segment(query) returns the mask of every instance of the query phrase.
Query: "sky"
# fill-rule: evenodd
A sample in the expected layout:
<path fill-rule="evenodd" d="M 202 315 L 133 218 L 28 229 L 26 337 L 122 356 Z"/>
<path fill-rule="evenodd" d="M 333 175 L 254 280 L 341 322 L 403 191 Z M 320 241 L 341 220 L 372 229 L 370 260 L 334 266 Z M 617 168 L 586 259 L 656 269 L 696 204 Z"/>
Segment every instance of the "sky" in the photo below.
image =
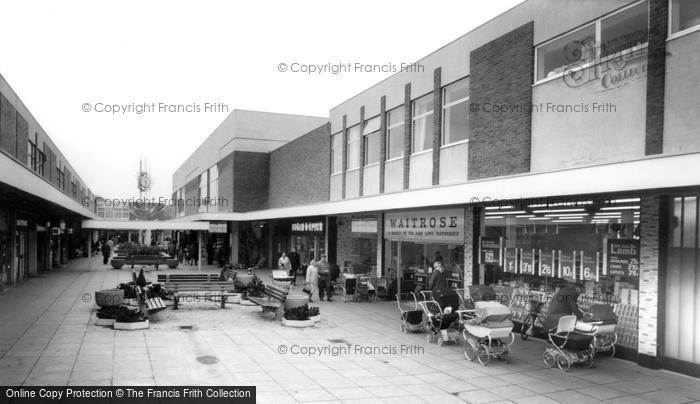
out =
<path fill-rule="evenodd" d="M 153 181 L 152 198 L 172 196 L 172 174 L 234 108 L 327 117 L 329 109 L 391 75 L 383 72 L 325 73 L 290 72 L 291 66 L 322 65 L 330 63 L 397 64 L 414 62 L 523 1 L 519 0 L 449 0 L 428 2 L 413 0 L 360 0 L 354 1 L 304 0 L 220 1 L 216 0 L 16 1 L 0 0 L 2 48 L 0 52 L 0 72 L 92 191 L 106 198 L 138 197 L 136 177 L 141 157 L 148 160 Z M 288 70 L 280 71 L 283 62 Z"/>

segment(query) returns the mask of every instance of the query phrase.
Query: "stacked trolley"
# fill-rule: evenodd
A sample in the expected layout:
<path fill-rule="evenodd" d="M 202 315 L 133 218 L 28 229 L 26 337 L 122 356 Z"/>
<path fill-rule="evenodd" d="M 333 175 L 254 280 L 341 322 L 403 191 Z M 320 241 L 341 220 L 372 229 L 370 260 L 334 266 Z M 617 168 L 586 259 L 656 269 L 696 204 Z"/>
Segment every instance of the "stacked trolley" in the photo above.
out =
<path fill-rule="evenodd" d="M 481 365 L 486 366 L 491 358 L 506 359 L 515 338 L 512 321 L 510 320 L 511 312 L 506 306 L 494 301 L 474 301 L 475 311 L 473 318 L 463 321 L 464 351 L 465 357 L 472 362 L 476 358 Z"/>

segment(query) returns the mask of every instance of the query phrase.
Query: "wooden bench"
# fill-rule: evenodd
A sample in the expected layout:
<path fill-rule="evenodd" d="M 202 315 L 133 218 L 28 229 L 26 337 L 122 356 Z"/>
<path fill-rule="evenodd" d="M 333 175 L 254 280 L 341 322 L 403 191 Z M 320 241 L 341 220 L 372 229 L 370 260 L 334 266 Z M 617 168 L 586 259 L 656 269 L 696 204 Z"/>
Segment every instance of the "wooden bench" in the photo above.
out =
<path fill-rule="evenodd" d="M 156 271 L 159 265 L 166 264 L 167 258 L 163 256 L 159 255 L 129 255 L 125 258 L 125 262 L 133 269 L 135 265 L 155 265 Z"/>
<path fill-rule="evenodd" d="M 284 313 L 284 305 L 289 291 L 289 287 L 281 287 L 273 285 L 265 285 L 265 289 L 262 291 L 263 297 L 247 297 L 250 301 L 262 307 L 263 313 L 267 312 L 271 312 L 275 313 L 275 319 L 281 320 Z"/>
<path fill-rule="evenodd" d="M 233 281 L 221 281 L 218 274 L 211 273 L 209 274 L 159 274 L 157 279 L 159 283 L 163 283 L 166 291 L 173 293 L 173 309 L 177 311 L 179 303 L 179 299 L 184 296 L 189 296 L 196 297 L 202 292 L 208 293 L 211 292 L 217 293 L 221 300 L 220 304 L 221 308 L 225 308 L 226 299 L 230 292 L 235 290 L 235 286 Z"/>

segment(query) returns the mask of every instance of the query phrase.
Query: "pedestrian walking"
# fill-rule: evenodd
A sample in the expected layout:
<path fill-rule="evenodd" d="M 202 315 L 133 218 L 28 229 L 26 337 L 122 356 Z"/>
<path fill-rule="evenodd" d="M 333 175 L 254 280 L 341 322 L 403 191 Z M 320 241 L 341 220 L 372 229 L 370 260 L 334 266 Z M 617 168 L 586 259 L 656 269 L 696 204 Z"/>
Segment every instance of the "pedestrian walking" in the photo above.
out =
<path fill-rule="evenodd" d="M 314 293 L 316 293 L 318 288 L 318 273 L 317 262 L 313 259 L 308 265 L 306 271 L 305 283 L 304 290 L 309 296 L 309 302 L 313 302 Z"/>
<path fill-rule="evenodd" d="M 109 244 L 105 243 L 102 246 L 103 264 L 106 265 L 108 264 L 111 252 L 111 250 Z"/>
<path fill-rule="evenodd" d="M 317 265 L 318 271 L 318 286 L 319 300 L 324 301 L 324 295 L 327 296 L 328 302 L 332 301 L 333 289 L 331 278 L 331 270 L 330 265 L 327 259 L 326 255 L 322 255 L 320 260 Z"/>
<path fill-rule="evenodd" d="M 291 283 L 292 285 L 296 285 L 296 277 L 301 264 L 299 254 L 298 254 L 296 249 L 292 249 L 291 253 L 290 251 L 289 257 L 291 265 L 291 271 L 290 276 L 292 277 L 292 281 Z"/>
<path fill-rule="evenodd" d="M 278 269 L 286 271 L 286 272 L 289 276 L 292 268 L 291 263 L 291 262 L 289 258 L 286 253 L 287 252 L 282 252 L 282 253 L 278 261 Z"/>

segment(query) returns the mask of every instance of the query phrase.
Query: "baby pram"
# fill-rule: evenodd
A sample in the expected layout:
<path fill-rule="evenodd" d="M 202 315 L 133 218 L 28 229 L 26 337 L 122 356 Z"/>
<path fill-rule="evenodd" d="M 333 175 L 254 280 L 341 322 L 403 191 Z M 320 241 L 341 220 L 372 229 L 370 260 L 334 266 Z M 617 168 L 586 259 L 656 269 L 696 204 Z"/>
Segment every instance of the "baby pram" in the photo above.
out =
<path fill-rule="evenodd" d="M 462 312 L 458 311 L 459 307 L 459 298 L 455 292 L 443 294 L 434 300 L 426 300 L 418 302 L 424 314 L 423 328 L 428 332 L 427 340 L 430 344 L 435 340 L 440 347 L 446 342 L 456 342 L 459 338 L 459 330 Z"/>
<path fill-rule="evenodd" d="M 516 335 L 512 331 L 513 327 L 510 310 L 506 306 L 494 301 L 474 301 L 475 310 L 474 317 L 463 321 L 464 328 L 463 332 L 464 340 L 464 356 L 471 361 L 477 359 L 480 364 L 484 366 L 488 364 L 491 357 L 505 360 Z"/>
<path fill-rule="evenodd" d="M 607 304 L 592 304 L 588 311 L 584 313 L 584 317 L 582 321 L 576 323 L 576 329 L 588 333 L 592 333 L 593 337 L 592 346 L 596 353 L 603 352 L 608 352 L 611 357 L 614 357 L 616 351 L 615 346 L 618 337 L 615 331 L 617 323 L 617 317 L 613 310 L 612 306 Z"/>
<path fill-rule="evenodd" d="M 367 301 L 376 301 L 376 294 L 373 285 L 371 285 L 370 279 L 364 276 L 359 278 L 352 274 L 344 274 L 344 281 L 342 289 L 343 291 L 343 302 L 346 302 L 350 297 L 354 302 Z"/>
<path fill-rule="evenodd" d="M 412 299 L 407 302 L 402 303 L 398 293 L 396 296 L 398 306 L 400 311 L 401 325 L 401 331 L 405 333 L 418 332 L 423 330 L 422 318 L 423 316 L 423 311 L 419 305 L 415 294 L 412 292 L 409 294 Z"/>
<path fill-rule="evenodd" d="M 592 367 L 595 354 L 595 350 L 593 346 L 593 329 L 589 332 L 576 329 L 577 317 L 572 315 L 566 315 L 559 318 L 556 326 L 548 331 L 548 336 L 551 346 L 546 348 L 543 354 L 543 360 L 545 367 L 550 368 L 556 364 L 559 369 L 563 371 L 568 371 L 573 364 L 581 364 L 586 367 Z"/>

